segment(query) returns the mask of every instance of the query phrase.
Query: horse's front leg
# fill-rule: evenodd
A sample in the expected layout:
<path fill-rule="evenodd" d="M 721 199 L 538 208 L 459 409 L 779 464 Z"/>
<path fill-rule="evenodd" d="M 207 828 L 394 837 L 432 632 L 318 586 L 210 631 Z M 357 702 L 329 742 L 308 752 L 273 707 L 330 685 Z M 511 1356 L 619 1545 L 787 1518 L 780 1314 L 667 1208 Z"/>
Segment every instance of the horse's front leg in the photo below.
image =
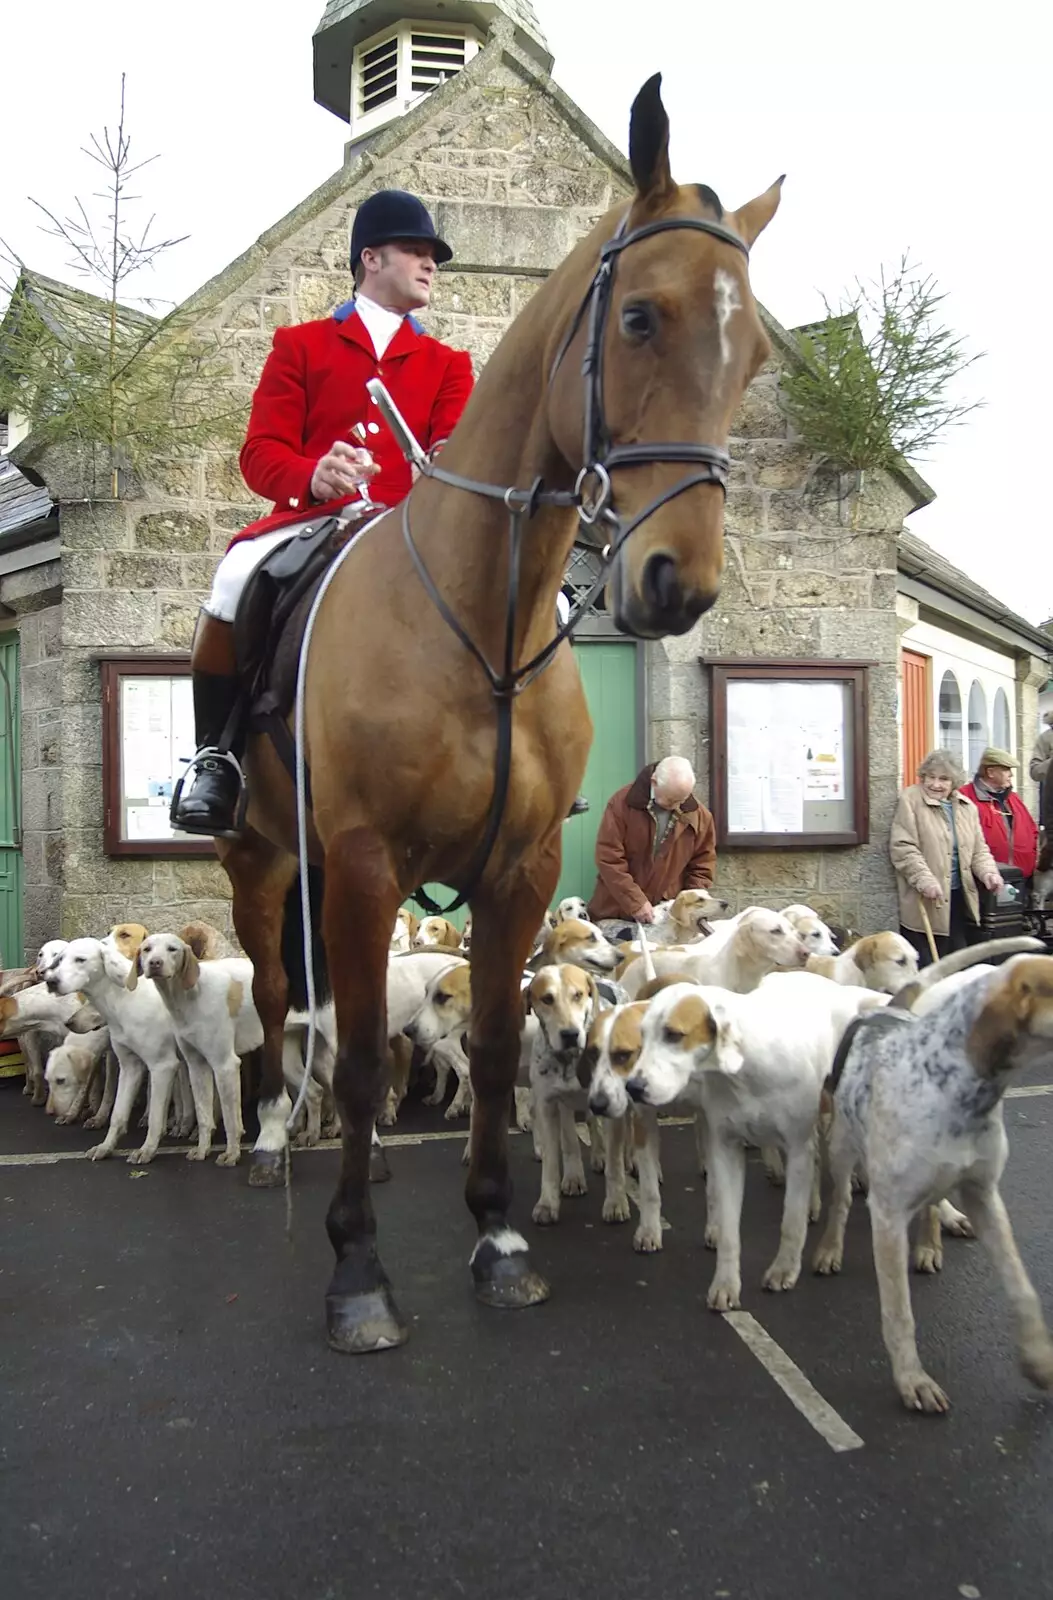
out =
<path fill-rule="evenodd" d="M 283 1049 L 286 1018 L 289 1006 L 289 982 L 282 960 L 282 933 L 285 914 L 300 920 L 300 903 L 286 898 L 297 879 L 297 860 L 250 830 L 221 856 L 233 889 L 233 918 L 238 937 L 253 966 L 253 997 L 263 1030 L 258 1107 L 259 1135 L 250 1158 L 249 1185 L 259 1187 L 284 1187 L 286 1182 L 287 1122 L 292 1104 L 284 1086 Z"/>
<path fill-rule="evenodd" d="M 532 1268 L 526 1239 L 508 1224 L 512 1187 L 508 1169 L 508 1122 L 519 1060 L 522 1005 L 520 988 L 523 968 L 559 875 L 558 852 L 538 861 L 505 893 L 477 897 L 472 904 L 472 1019 L 469 1054 L 473 1097 L 470 1164 L 465 1196 L 480 1233 L 470 1261 L 477 1295 L 485 1304 L 502 1308 L 521 1308 L 542 1302 L 549 1296 L 548 1284 Z"/>
<path fill-rule="evenodd" d="M 341 1120 L 343 1150 L 340 1177 L 325 1221 L 337 1260 L 326 1296 L 327 1334 L 330 1346 L 340 1353 L 365 1353 L 402 1344 L 409 1335 L 377 1252 L 375 1219 L 370 1192 L 371 1147 L 375 1139 L 375 1121 L 387 1084 L 387 968 L 390 933 L 401 898 L 384 842 L 367 828 L 343 831 L 328 842 L 325 865 L 324 932 L 336 1013 L 339 1045 L 333 1077 L 333 1089 Z"/>

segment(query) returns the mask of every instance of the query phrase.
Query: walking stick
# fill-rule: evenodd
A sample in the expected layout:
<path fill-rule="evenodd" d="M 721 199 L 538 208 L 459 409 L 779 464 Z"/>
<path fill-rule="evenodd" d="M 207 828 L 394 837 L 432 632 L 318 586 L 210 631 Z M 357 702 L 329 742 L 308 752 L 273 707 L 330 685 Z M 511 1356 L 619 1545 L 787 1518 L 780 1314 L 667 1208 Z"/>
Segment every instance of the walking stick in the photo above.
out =
<path fill-rule="evenodd" d="M 932 959 L 934 963 L 938 962 L 939 957 L 929 915 L 925 901 L 921 899 L 921 912 Z"/>

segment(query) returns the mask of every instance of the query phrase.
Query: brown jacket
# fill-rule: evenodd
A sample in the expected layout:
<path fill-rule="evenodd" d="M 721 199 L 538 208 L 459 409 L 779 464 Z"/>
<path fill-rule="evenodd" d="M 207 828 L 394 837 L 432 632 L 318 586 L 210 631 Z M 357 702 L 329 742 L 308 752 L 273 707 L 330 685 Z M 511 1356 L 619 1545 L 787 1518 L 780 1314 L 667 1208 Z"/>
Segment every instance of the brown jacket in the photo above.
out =
<path fill-rule="evenodd" d="M 933 931 L 937 935 L 948 935 L 950 924 L 951 829 L 940 802 L 928 800 L 920 784 L 913 784 L 901 793 L 894 817 L 890 841 L 891 862 L 896 871 L 901 925 L 915 932 L 924 932 L 921 910 L 921 889 L 935 882 L 944 896 L 940 902 L 926 901 Z M 954 811 L 961 883 L 966 904 L 973 919 L 979 921 L 978 878 L 998 869 L 984 839 L 976 806 L 957 790 L 950 797 Z"/>
<path fill-rule="evenodd" d="M 657 856 L 653 855 L 657 823 L 649 807 L 652 764 L 642 770 L 633 783 L 616 792 L 607 803 L 598 831 L 595 854 L 599 877 L 588 909 L 593 919 L 635 918 L 648 900 L 653 905 L 674 897 L 683 889 L 708 889 L 713 882 L 716 860 L 714 821 L 710 813 L 692 794 L 672 817 Z"/>

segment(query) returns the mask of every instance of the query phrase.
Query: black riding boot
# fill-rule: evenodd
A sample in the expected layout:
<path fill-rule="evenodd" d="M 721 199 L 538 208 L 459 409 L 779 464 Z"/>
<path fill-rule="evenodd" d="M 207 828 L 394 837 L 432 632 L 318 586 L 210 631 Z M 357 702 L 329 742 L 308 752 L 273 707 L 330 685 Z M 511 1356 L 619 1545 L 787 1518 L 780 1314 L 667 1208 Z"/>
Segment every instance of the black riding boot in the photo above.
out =
<path fill-rule="evenodd" d="M 236 751 L 231 748 L 229 724 L 240 690 L 236 669 L 232 625 L 201 611 L 192 649 L 192 674 L 196 740 L 199 748 L 172 801 L 171 824 L 185 832 L 210 836 L 237 837 L 240 831 L 239 804 L 245 784 Z"/>

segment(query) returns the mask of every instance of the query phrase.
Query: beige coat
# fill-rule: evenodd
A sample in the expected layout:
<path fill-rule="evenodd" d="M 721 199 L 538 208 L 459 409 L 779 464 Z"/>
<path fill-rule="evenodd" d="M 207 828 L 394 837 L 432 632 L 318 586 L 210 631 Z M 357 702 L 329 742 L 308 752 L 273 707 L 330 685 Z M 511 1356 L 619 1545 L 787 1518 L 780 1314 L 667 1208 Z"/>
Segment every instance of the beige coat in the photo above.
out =
<path fill-rule="evenodd" d="M 929 800 L 919 783 L 903 790 L 894 815 L 890 841 L 890 856 L 896 872 L 901 925 L 915 932 L 925 931 L 921 913 L 922 889 L 935 883 L 944 896 L 940 902 L 926 901 L 934 934 L 946 936 L 950 930 L 950 881 L 952 844 L 951 829 L 940 802 Z M 956 790 L 950 798 L 954 809 L 961 883 L 966 904 L 973 919 L 979 921 L 978 879 L 998 868 L 985 842 L 977 809 L 968 798 Z"/>

